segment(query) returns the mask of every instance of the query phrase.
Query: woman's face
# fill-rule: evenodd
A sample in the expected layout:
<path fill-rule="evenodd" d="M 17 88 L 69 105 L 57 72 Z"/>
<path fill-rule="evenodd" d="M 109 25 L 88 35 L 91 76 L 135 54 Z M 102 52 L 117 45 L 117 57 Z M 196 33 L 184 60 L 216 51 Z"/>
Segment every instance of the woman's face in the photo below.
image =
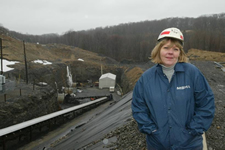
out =
<path fill-rule="evenodd" d="M 175 45 L 171 45 L 171 41 L 170 40 L 164 45 L 163 45 L 160 51 L 160 57 L 162 61 L 162 64 L 167 67 L 170 67 L 176 64 L 178 60 L 178 58 L 180 54 L 180 49 Z"/>

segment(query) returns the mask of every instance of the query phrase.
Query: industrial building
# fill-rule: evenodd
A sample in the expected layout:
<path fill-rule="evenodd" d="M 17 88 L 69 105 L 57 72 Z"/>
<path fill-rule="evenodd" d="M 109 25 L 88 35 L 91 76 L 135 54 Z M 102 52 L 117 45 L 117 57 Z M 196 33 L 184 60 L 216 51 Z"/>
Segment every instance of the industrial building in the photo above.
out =
<path fill-rule="evenodd" d="M 116 84 L 116 75 L 115 75 L 111 73 L 105 73 L 107 74 L 103 74 L 99 79 L 99 87 L 100 89 L 105 88 L 109 88 L 109 90 L 111 86 L 112 87 L 114 88 Z"/>

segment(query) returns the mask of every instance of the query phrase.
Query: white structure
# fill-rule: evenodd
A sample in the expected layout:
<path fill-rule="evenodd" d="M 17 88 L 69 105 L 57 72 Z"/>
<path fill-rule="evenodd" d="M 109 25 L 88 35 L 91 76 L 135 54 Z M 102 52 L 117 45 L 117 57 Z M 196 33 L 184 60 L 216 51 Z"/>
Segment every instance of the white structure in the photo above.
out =
<path fill-rule="evenodd" d="M 104 88 L 115 87 L 116 83 L 116 75 L 115 75 L 111 73 L 105 73 L 107 74 L 103 74 L 99 79 L 99 87 L 100 89 Z"/>
<path fill-rule="evenodd" d="M 71 70 L 70 72 L 68 65 L 67 68 L 67 85 L 70 87 L 72 87 L 73 82 L 72 77 Z"/>

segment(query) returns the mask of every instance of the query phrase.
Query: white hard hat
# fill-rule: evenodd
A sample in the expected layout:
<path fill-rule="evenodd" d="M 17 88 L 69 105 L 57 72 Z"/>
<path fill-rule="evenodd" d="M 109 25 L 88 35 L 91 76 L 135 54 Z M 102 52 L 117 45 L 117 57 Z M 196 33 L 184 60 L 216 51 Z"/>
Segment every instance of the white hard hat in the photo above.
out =
<path fill-rule="evenodd" d="M 179 29 L 175 28 L 168 28 L 164 30 L 160 33 L 160 34 L 157 40 L 159 41 L 164 38 L 168 37 L 169 38 L 173 38 L 177 39 L 181 41 L 182 45 L 184 44 L 184 38 L 182 33 Z"/>

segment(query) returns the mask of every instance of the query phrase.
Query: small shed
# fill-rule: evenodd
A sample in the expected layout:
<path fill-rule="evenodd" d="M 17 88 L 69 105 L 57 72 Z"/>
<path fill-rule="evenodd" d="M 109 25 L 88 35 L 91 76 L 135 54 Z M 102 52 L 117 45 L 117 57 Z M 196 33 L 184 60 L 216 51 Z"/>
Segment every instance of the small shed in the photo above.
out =
<path fill-rule="evenodd" d="M 116 83 L 116 75 L 115 75 L 111 73 L 105 73 L 107 74 L 103 74 L 99 79 L 99 87 L 100 89 L 104 88 L 115 87 Z"/>

